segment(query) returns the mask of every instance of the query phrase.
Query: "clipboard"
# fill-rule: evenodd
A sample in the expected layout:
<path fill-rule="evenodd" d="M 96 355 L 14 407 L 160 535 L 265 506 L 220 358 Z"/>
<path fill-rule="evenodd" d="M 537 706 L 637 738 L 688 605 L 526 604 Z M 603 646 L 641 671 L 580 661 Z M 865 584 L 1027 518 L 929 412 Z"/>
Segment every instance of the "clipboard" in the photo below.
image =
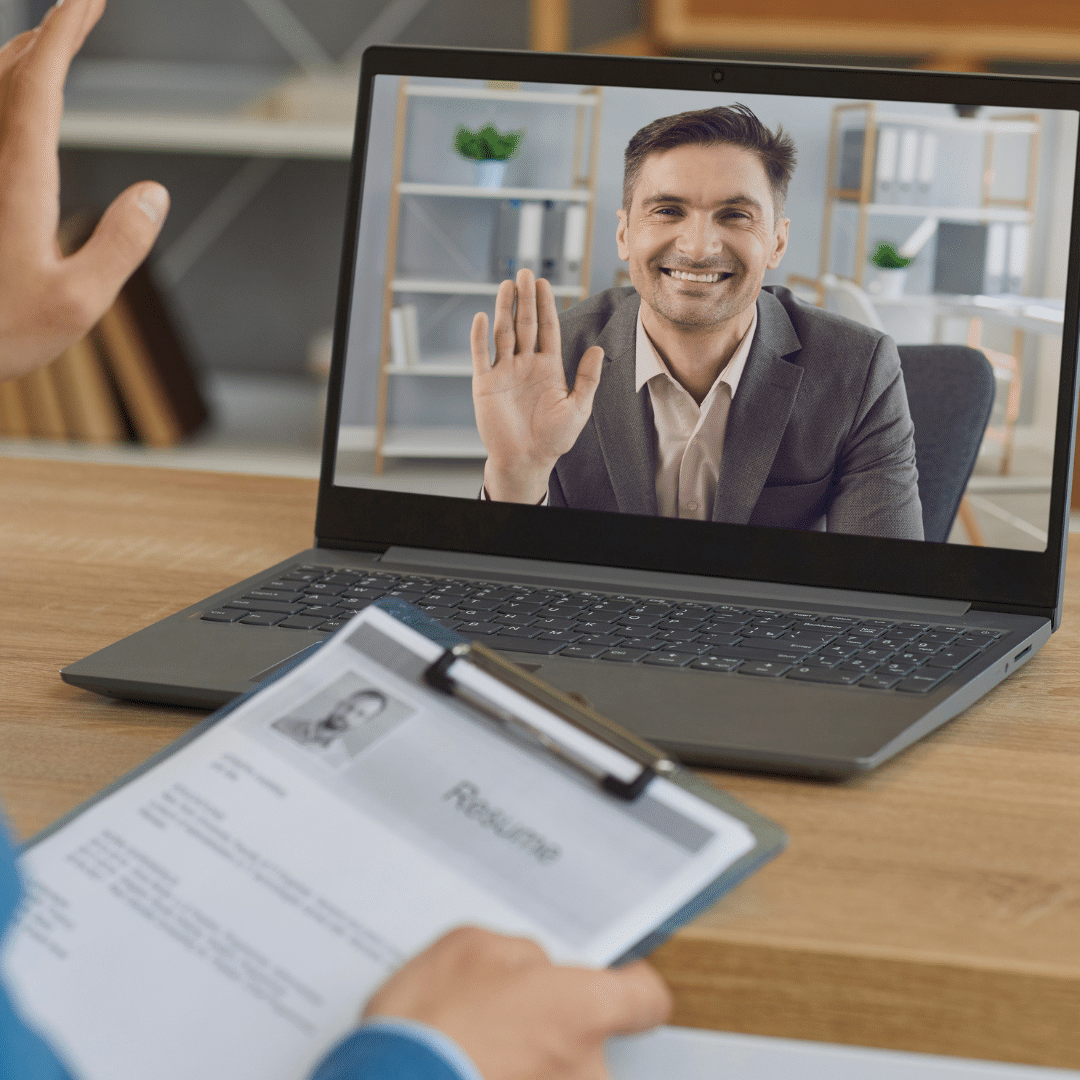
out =
<path fill-rule="evenodd" d="M 22 851 L 31 896 L 0 961 L 17 1001 L 87 1080 L 183 1079 L 210 1070 L 240 1080 L 298 1080 L 355 1021 L 358 1006 L 395 967 L 451 926 L 467 921 L 536 938 L 557 961 L 620 965 L 645 955 L 785 846 L 781 830 L 593 709 L 398 600 L 383 600 L 192 730 L 184 738 L 30 841 Z M 123 1048 L 103 1047 L 99 1035 L 116 1015 L 130 1016 Z M 262 1031 L 258 1048 L 235 1033 L 246 1025 Z"/>
<path fill-rule="evenodd" d="M 376 602 L 387 612 L 445 647 L 445 652 L 425 673 L 429 684 L 464 701 L 497 721 L 523 727 L 546 750 L 585 774 L 615 798 L 631 801 L 639 796 L 658 775 L 746 824 L 758 843 L 669 918 L 612 963 L 617 967 L 648 956 L 683 926 L 708 909 L 736 885 L 786 848 L 786 834 L 773 822 L 745 806 L 676 761 L 672 757 L 583 702 L 577 700 L 483 645 L 447 630 L 412 605 L 392 598 Z M 447 673 L 457 660 L 472 664 L 580 730 L 632 759 L 641 769 L 631 781 L 623 780 L 595 767 L 519 716 L 509 716 L 498 707 L 470 693 Z"/>

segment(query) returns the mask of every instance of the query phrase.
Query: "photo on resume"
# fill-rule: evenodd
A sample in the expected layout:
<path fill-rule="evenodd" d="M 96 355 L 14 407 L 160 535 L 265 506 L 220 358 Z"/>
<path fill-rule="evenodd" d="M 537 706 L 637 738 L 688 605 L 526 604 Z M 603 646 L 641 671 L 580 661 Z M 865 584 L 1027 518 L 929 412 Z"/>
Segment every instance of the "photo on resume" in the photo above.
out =
<path fill-rule="evenodd" d="M 305 750 L 326 767 L 337 771 L 349 765 L 372 744 L 390 731 L 414 712 L 412 708 L 352 672 L 346 672 L 286 715 L 273 721 L 269 727 Z"/>

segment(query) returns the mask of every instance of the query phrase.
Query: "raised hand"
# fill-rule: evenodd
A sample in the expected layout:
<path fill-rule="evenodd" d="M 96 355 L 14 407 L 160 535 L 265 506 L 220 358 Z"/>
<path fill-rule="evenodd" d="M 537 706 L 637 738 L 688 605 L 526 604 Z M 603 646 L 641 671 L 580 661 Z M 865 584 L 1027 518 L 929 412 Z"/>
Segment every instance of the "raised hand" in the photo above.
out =
<path fill-rule="evenodd" d="M 69 64 L 105 8 L 105 0 L 66 0 L 49 11 L 38 28 L 18 36 L 0 50 L 0 343 L 0 380 L 19 375 L 49 361 L 87 333 L 111 304 L 125 281 L 149 252 L 168 210 L 168 193 L 159 184 L 146 182 L 132 186 L 114 201 L 83 248 L 65 259 L 57 246 L 60 184 L 57 145 L 63 105 L 63 88 Z"/>
<path fill-rule="evenodd" d="M 601 372 L 604 350 L 594 345 L 580 359 L 572 391 L 567 385 L 562 358 L 558 315 L 551 285 L 544 279 L 536 280 L 530 270 L 520 270 L 515 282 L 503 281 L 497 293 L 494 323 L 495 360 L 490 357 L 487 314 L 478 312 L 472 323 L 473 397 L 478 429 L 488 454 L 484 476 L 486 491 L 492 500 L 532 503 L 541 502 L 547 491 L 549 474 L 560 456 L 570 450 L 589 417 Z"/>

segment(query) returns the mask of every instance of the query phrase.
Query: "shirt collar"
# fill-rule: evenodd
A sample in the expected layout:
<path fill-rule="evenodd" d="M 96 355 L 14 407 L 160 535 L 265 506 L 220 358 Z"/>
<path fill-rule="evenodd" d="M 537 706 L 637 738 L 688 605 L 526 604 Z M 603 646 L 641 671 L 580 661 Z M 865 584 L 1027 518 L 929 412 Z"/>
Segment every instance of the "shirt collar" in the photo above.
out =
<path fill-rule="evenodd" d="M 659 374 L 677 384 L 645 330 L 639 307 L 636 335 L 636 354 L 635 389 L 638 393 L 648 381 Z M 718 377 L 714 386 L 723 381 L 728 385 L 733 399 L 743 372 L 758 324 L 757 306 L 755 303 L 751 323 L 731 358 Z"/>

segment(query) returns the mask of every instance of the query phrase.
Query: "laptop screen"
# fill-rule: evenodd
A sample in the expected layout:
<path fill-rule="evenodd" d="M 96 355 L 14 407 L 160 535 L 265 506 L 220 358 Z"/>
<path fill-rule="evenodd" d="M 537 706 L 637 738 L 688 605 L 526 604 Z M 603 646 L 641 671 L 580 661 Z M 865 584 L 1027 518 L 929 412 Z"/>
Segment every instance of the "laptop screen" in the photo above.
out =
<path fill-rule="evenodd" d="M 424 496 L 436 517 L 453 501 L 455 521 L 532 522 L 578 510 L 614 516 L 605 532 L 656 537 L 644 519 L 678 520 L 694 545 L 733 538 L 732 526 L 814 534 L 815 552 L 839 535 L 1043 554 L 1059 544 L 1066 454 L 1076 339 L 1066 316 L 1079 120 L 1075 108 L 1045 107 L 1059 83 L 965 77 L 832 73 L 840 94 L 792 92 L 796 68 L 770 79 L 768 69 L 683 63 L 674 81 L 706 86 L 632 85 L 573 82 L 387 73 L 366 79 L 358 131 L 367 140 L 362 172 L 354 178 L 354 233 L 344 316 L 339 316 L 338 432 L 331 468 L 333 487 Z M 828 72 L 807 72 L 801 84 L 831 86 Z"/>

